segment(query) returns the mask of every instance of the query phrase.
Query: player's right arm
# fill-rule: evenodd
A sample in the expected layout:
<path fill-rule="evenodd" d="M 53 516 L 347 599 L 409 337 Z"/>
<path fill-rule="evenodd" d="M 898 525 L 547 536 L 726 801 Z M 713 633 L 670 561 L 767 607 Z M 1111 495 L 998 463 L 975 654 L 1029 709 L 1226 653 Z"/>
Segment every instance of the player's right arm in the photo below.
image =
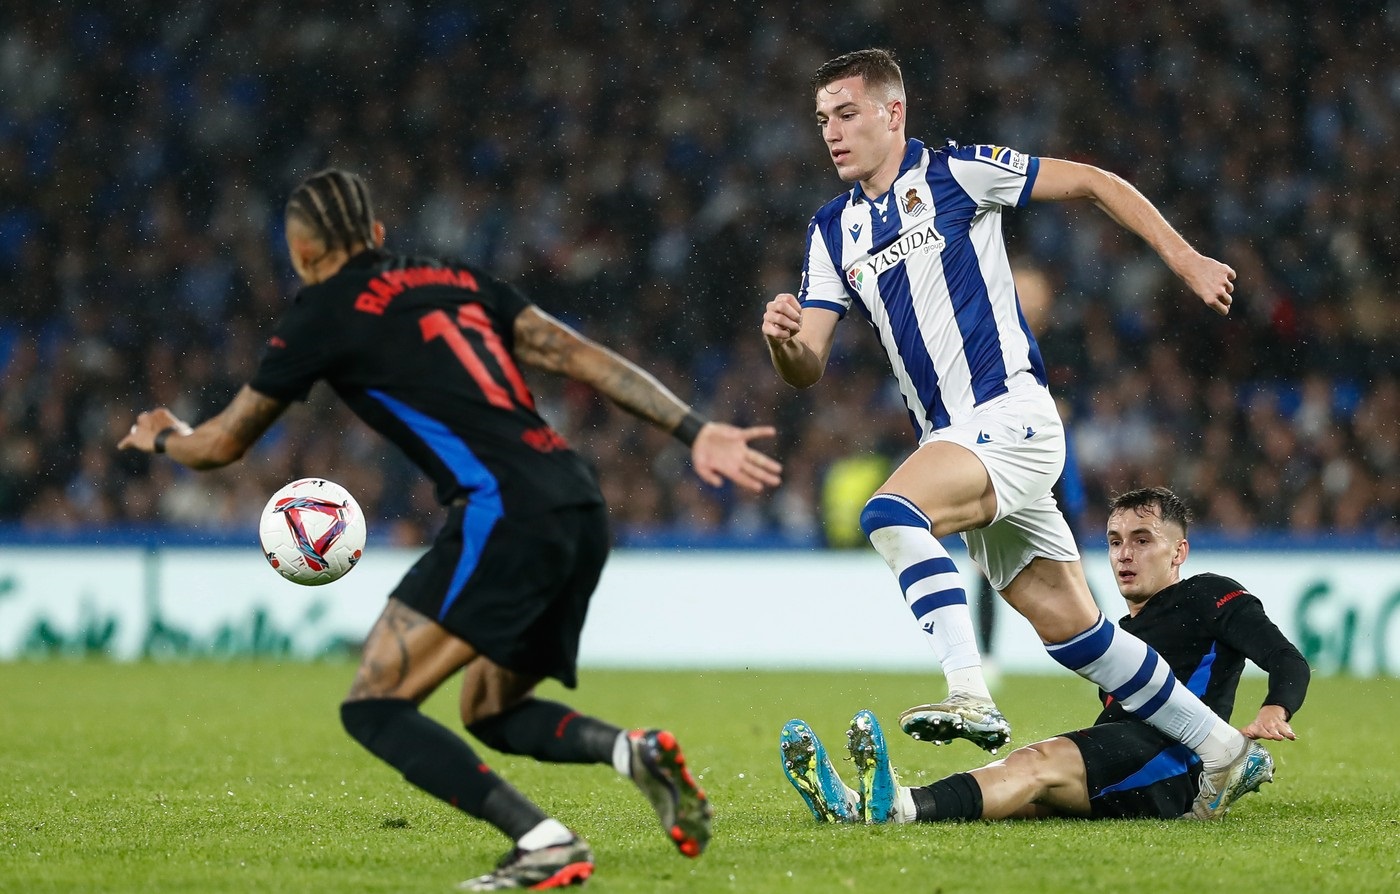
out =
<path fill-rule="evenodd" d="M 834 340 L 835 328 L 841 317 L 836 312 L 818 307 L 802 307 L 795 296 L 784 292 L 768 303 L 763 320 L 762 328 L 775 369 L 783 380 L 794 387 L 805 388 L 814 384 L 822 378 Z"/>
<path fill-rule="evenodd" d="M 846 287 L 846 279 L 840 268 L 840 211 L 845 198 L 839 197 L 818 211 L 808 224 L 800 291 L 797 295 L 786 293 L 777 295 L 766 307 L 761 328 L 775 369 L 786 383 L 797 388 L 809 387 L 821 379 L 830 355 L 837 324 L 849 308 L 853 297 Z"/>
<path fill-rule="evenodd" d="M 176 417 L 168 408 L 161 407 L 140 414 L 128 433 L 118 444 L 119 448 L 155 453 L 157 436 L 170 429 L 163 439 L 162 449 L 173 459 L 188 467 L 202 470 L 222 467 L 238 460 L 281 414 L 289 404 L 265 395 L 245 385 L 226 408 L 218 414 L 195 427 L 190 426 Z"/>

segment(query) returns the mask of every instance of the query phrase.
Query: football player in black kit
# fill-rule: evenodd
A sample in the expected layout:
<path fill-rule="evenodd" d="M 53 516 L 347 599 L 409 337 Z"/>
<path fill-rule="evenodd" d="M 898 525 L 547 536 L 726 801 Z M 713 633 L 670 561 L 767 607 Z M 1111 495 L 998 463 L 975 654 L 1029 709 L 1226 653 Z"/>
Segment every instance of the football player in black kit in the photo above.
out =
<path fill-rule="evenodd" d="M 858 712 L 848 733 L 848 747 L 858 775 L 858 790 L 842 784 L 819 740 L 800 719 L 788 722 L 780 744 L 784 771 L 818 820 L 830 822 L 926 822 L 985 819 L 1030 819 L 1057 816 L 1096 818 L 1207 818 L 1191 812 L 1204 775 L 1198 773 L 1199 761 L 1188 749 L 1123 711 L 1110 693 L 1100 692 L 1103 709 L 1094 725 L 1019 748 L 1002 760 L 919 787 L 900 787 L 890 766 L 882 730 L 871 711 Z M 1188 508 L 1171 490 L 1157 487 L 1129 491 L 1112 499 L 1107 529 L 1110 561 L 1129 613 L 1119 623 L 1159 652 L 1177 677 L 1221 717 L 1230 718 L 1246 657 L 1268 673 L 1268 693 L 1255 718 L 1240 730 L 1249 740 L 1295 740 L 1290 720 L 1303 702 L 1311 675 L 1306 661 L 1267 616 L 1260 600 L 1230 578 L 1206 572 L 1181 580 L 1180 568 L 1188 556 Z M 1273 762 L 1265 748 L 1252 741 L 1241 795 L 1273 779 Z"/>
<path fill-rule="evenodd" d="M 459 713 L 467 731 L 491 749 L 551 762 L 609 764 L 634 781 L 655 808 L 666 834 L 682 854 L 696 858 L 708 843 L 712 811 L 670 731 L 624 730 L 533 694 L 546 676 L 573 688 L 580 629 L 610 546 L 606 512 L 594 469 L 540 418 L 518 364 L 577 379 L 687 444 L 696 474 L 713 486 L 726 480 L 753 492 L 780 484 L 781 465 L 749 444 L 774 433 L 770 427 L 741 428 L 704 419 L 643 370 L 543 313 L 515 288 L 470 265 L 388 253 L 362 178 L 332 168 L 311 176 L 292 193 L 286 208 L 286 236 L 292 264 L 304 286 L 273 334 L 253 378 L 222 412 L 192 428 L 163 407 L 141 414 L 119 446 L 159 453 L 195 469 L 217 468 L 238 460 L 293 401 L 303 400 L 316 380 L 324 379 L 359 417 L 398 446 L 431 478 L 449 515 L 434 544 L 399 583 L 370 633 L 341 717 L 348 733 L 419 788 L 504 832 L 516 844 L 493 872 L 463 883 L 468 890 L 556 887 L 584 882 L 593 871 L 594 857 L 587 843 L 492 772 L 462 738 L 418 711 L 420 703 L 457 670 L 464 670 Z"/>

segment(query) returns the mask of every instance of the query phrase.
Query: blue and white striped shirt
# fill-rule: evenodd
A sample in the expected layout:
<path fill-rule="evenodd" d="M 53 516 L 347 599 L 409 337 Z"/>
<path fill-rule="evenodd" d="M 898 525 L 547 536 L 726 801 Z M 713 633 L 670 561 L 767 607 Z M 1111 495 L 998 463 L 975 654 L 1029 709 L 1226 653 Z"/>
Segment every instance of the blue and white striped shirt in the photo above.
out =
<path fill-rule="evenodd" d="M 888 192 L 874 199 L 865 196 L 859 184 L 821 208 L 811 220 L 799 302 L 804 306 L 832 310 L 843 316 L 856 303 L 880 336 L 919 438 L 968 417 L 976 407 L 1015 388 L 1047 386 L 1039 349 L 1020 311 L 1001 228 L 1001 208 L 1026 204 L 1039 169 L 1039 160 L 1005 147 L 982 145 L 931 150 L 910 138 L 899 174 Z"/>

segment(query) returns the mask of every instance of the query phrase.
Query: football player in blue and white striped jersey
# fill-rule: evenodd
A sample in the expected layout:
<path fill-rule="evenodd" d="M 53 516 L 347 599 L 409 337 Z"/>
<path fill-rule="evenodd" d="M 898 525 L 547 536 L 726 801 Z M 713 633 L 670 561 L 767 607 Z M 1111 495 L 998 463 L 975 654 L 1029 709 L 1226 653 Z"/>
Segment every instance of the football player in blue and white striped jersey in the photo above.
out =
<path fill-rule="evenodd" d="M 901 71 L 889 52 L 867 48 L 822 64 L 811 81 L 818 126 L 838 175 L 852 187 L 817 211 L 810 223 L 800 294 L 779 294 L 767 306 L 762 326 L 776 370 L 789 385 L 806 388 L 823 375 L 838 322 L 854 307 L 874 327 L 891 363 L 920 445 L 868 502 L 861 515 L 862 528 L 898 578 L 905 600 L 936 652 L 948 684 L 948 698 L 909 709 L 900 718 L 901 728 L 914 737 L 941 743 L 960 736 L 993 751 L 1010 741 L 1010 727 L 987 691 L 961 576 L 937 537 L 961 533 L 971 556 L 1008 603 L 1030 621 L 1053 658 L 1108 691 L 1127 710 L 1198 752 L 1214 791 L 1226 793 L 1244 768 L 1247 741 L 1175 680 L 1157 652 L 1104 619 L 1088 589 L 1072 533 L 1050 493 L 1066 458 L 1063 427 L 1049 390 L 1039 350 L 1020 312 L 1001 228 L 1001 211 L 1037 200 L 1089 199 L 1119 224 L 1146 240 L 1201 301 L 1221 315 L 1229 313 L 1235 271 L 1193 249 L 1137 190 L 1119 177 L 1089 165 L 1032 156 L 994 145 L 928 147 L 906 136 L 906 99 Z M 1216 799 L 1222 813 L 1230 798 Z"/>

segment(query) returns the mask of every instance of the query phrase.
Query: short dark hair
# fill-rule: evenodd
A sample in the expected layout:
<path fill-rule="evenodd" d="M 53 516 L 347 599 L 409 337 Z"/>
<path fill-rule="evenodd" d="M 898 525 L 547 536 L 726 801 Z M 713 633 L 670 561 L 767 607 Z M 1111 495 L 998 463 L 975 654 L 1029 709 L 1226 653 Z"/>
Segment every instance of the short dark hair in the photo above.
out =
<path fill-rule="evenodd" d="M 1191 510 L 1183 500 L 1167 487 L 1155 486 L 1138 488 L 1112 496 L 1109 503 L 1109 514 L 1130 509 L 1141 512 L 1155 507 L 1163 521 L 1171 522 L 1179 526 L 1184 534 L 1187 530 L 1192 517 Z"/>
<path fill-rule="evenodd" d="M 811 92 L 814 94 L 823 87 L 837 80 L 849 77 L 862 77 L 868 86 L 874 86 L 893 92 L 903 93 L 902 72 L 893 54 L 886 49 L 870 48 L 847 53 L 823 63 L 816 71 L 810 81 Z"/>
<path fill-rule="evenodd" d="M 360 176 L 351 172 L 333 168 L 323 170 L 308 177 L 291 193 L 284 213 L 288 219 L 295 217 L 308 225 L 329 250 L 340 249 L 350 253 L 359 246 L 373 246 L 374 219 L 368 187 Z"/>

